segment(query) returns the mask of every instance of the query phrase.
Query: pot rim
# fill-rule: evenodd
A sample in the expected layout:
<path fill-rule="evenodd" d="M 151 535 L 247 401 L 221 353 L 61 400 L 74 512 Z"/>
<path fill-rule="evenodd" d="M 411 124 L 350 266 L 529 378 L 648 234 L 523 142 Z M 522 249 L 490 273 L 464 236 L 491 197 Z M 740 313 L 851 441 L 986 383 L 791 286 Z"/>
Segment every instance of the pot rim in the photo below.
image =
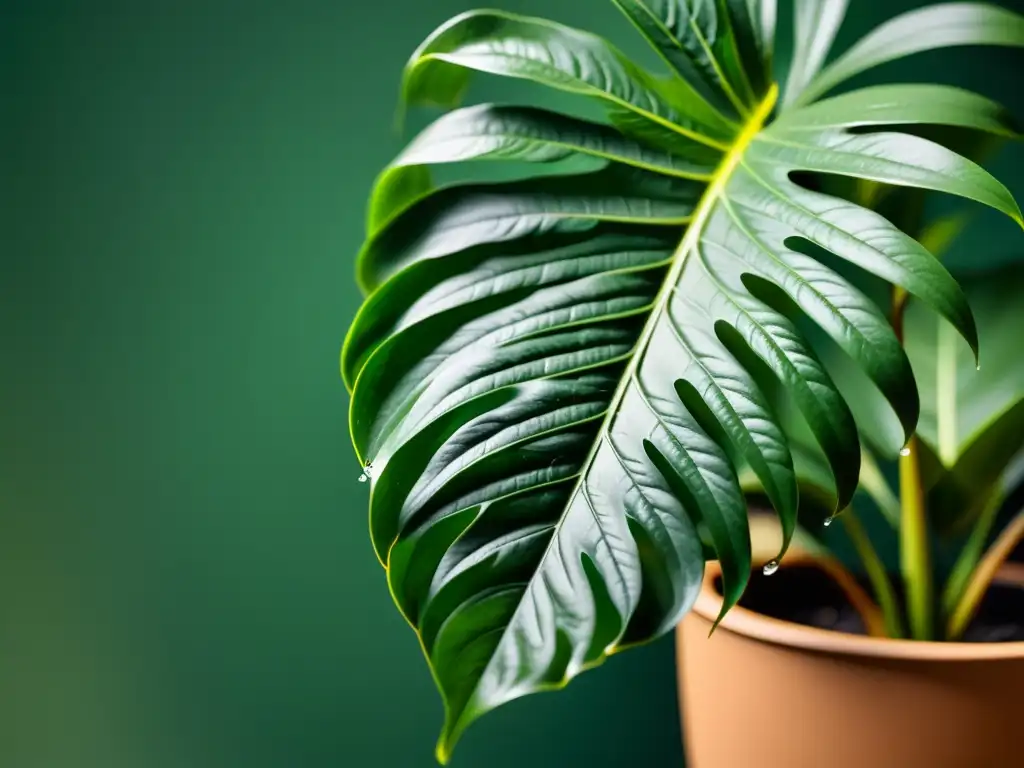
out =
<path fill-rule="evenodd" d="M 716 631 L 725 631 L 769 643 L 836 655 L 943 662 L 1024 659 L 1024 641 L 988 643 L 942 642 L 868 637 L 812 627 L 766 616 L 736 604 L 723 618 Z M 715 589 L 714 581 L 722 573 L 718 561 L 709 561 L 692 611 L 712 625 L 721 610 L 723 598 Z M 999 583 L 1024 584 L 1024 569 L 1013 566 L 1002 571 Z M 813 562 L 818 558 L 801 556 L 792 560 L 798 562 Z"/>

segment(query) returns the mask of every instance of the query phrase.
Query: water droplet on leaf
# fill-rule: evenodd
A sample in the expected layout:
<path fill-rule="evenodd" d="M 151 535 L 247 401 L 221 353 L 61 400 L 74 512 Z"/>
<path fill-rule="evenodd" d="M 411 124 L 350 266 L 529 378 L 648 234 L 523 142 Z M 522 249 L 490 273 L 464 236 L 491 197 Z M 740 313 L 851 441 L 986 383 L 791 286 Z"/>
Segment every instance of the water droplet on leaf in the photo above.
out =
<path fill-rule="evenodd" d="M 766 563 L 763 567 L 763 573 L 766 577 L 776 573 L 780 566 L 779 561 L 773 560 Z"/>
<path fill-rule="evenodd" d="M 360 483 L 364 483 L 368 481 L 372 476 L 371 472 L 372 466 L 370 462 L 367 462 L 363 469 L 363 473 L 359 476 L 358 480 Z"/>
<path fill-rule="evenodd" d="M 911 451 L 909 447 L 905 447 L 900 450 L 900 455 L 905 457 L 910 455 Z"/>
<path fill-rule="evenodd" d="M 358 478 L 358 482 L 363 483 L 367 482 L 368 478 L 368 477 L 366 473 L 362 473 Z"/>
<path fill-rule="evenodd" d="M 834 518 L 830 516 L 830 517 L 825 519 L 823 523 L 825 527 L 829 527 L 832 523 Z"/>

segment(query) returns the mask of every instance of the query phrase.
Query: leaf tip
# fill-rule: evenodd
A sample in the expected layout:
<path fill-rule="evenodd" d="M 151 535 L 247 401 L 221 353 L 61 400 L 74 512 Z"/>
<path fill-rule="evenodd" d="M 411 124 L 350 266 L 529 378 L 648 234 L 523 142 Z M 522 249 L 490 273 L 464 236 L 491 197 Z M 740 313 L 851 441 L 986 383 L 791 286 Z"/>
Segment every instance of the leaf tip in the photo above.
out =
<path fill-rule="evenodd" d="M 445 766 L 449 763 L 451 755 L 450 745 L 445 740 L 444 735 L 440 738 L 435 749 L 435 757 L 439 765 Z"/>
<path fill-rule="evenodd" d="M 790 548 L 795 532 L 795 526 L 790 524 L 782 523 L 782 540 L 780 545 L 780 549 L 772 562 L 781 563 Z"/>
<path fill-rule="evenodd" d="M 708 633 L 708 640 L 712 637 L 719 625 L 723 617 L 720 615 L 713 623 Z"/>
<path fill-rule="evenodd" d="M 458 739 L 458 731 L 451 727 L 451 723 L 446 721 L 435 747 L 435 758 L 438 764 L 444 766 L 449 764 L 454 748 L 455 744 Z"/>
<path fill-rule="evenodd" d="M 1024 230 L 1024 214 L 1022 214 L 1021 208 L 1013 194 L 1006 190 L 1009 200 L 1009 204 L 1008 209 L 1004 209 L 1005 213 L 1012 219 Z"/>
<path fill-rule="evenodd" d="M 445 697 L 445 720 L 435 747 L 435 760 L 442 766 L 449 764 L 456 745 L 467 728 L 482 714 L 487 712 L 489 708 L 475 709 L 468 705 L 451 710 L 449 700 Z"/>
<path fill-rule="evenodd" d="M 961 336 L 967 343 L 971 351 L 976 367 L 980 367 L 980 343 L 976 320 L 968 304 L 968 319 L 969 323 L 959 331 Z"/>
<path fill-rule="evenodd" d="M 731 609 L 738 601 L 738 599 L 734 600 L 723 600 L 723 603 L 718 615 L 712 625 L 707 636 L 710 638 Z"/>

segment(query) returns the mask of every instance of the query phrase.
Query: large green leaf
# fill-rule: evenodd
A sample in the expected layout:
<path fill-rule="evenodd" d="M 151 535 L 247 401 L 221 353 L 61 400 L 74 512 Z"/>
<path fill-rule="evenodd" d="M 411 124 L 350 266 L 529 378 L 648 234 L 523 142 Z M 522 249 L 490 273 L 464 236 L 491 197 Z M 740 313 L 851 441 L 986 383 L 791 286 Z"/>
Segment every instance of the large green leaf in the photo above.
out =
<path fill-rule="evenodd" d="M 775 4 L 755 0 L 615 0 L 670 65 L 670 80 L 653 77 L 598 37 L 540 20 L 488 10 L 461 15 L 430 36 L 406 67 L 404 93 L 409 102 L 455 108 L 473 71 L 530 80 L 605 106 L 607 125 L 536 109 L 488 105 L 453 110 L 426 129 L 378 179 L 356 272 L 367 297 L 349 331 L 342 356 L 343 377 L 352 390 L 349 425 L 371 488 L 370 531 L 396 603 L 418 634 L 447 708 L 437 756 L 445 761 L 463 730 L 481 714 L 518 696 L 561 685 L 605 656 L 670 630 L 694 601 L 707 555 L 722 562 L 725 611 L 741 597 L 753 562 L 741 477 L 753 477 L 781 519 L 783 555 L 797 525 L 798 487 L 793 453 L 774 404 L 777 391 L 800 413 L 821 454 L 832 511 L 847 506 L 858 482 L 861 451 L 852 412 L 803 328 L 822 334 L 874 386 L 895 414 L 903 440 L 917 428 L 919 404 L 911 365 L 879 307 L 815 253 L 816 249 L 909 292 L 952 325 L 971 348 L 977 340 L 973 316 L 961 288 L 927 249 L 876 211 L 803 183 L 807 175 L 942 192 L 982 202 L 1020 220 L 1020 212 L 1007 190 L 978 165 L 937 143 L 897 128 L 922 121 L 1006 134 L 1004 115 L 980 96 L 906 88 L 907 106 L 887 104 L 893 95 L 869 89 L 840 102 L 836 119 L 814 106 L 778 111 L 770 71 Z M 427 166 L 503 159 L 545 164 L 584 157 L 603 165 L 596 170 L 432 187 Z M 801 71 L 810 77 L 825 55 L 811 52 Z"/>

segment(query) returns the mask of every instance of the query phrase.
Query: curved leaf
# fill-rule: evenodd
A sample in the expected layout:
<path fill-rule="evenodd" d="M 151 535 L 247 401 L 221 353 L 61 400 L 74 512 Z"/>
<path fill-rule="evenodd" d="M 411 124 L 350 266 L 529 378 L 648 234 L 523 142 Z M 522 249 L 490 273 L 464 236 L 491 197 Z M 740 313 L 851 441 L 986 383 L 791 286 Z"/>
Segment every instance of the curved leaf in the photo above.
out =
<path fill-rule="evenodd" d="M 616 162 L 667 175 L 708 181 L 719 158 L 714 154 L 705 155 L 704 162 L 647 147 L 642 143 L 625 137 L 614 128 L 565 116 L 542 109 L 484 104 L 450 112 L 432 124 L 407 146 L 391 167 L 486 159 L 538 162 L 554 162 L 580 154 Z"/>
<path fill-rule="evenodd" d="M 863 38 L 819 74 L 800 95 L 794 104 L 806 104 L 853 76 L 880 64 L 917 53 L 938 48 L 971 45 L 1024 46 L 1024 16 L 998 6 L 975 2 L 952 2 L 938 4 L 904 13 L 881 25 Z"/>
<path fill-rule="evenodd" d="M 794 49 L 783 100 L 784 106 L 793 103 L 805 89 L 822 67 L 841 24 L 845 16 L 849 0 L 796 0 L 794 6 Z"/>
<path fill-rule="evenodd" d="M 918 137 L 900 133 L 877 133 L 855 135 L 839 131 L 825 131 L 813 134 L 798 131 L 786 126 L 772 127 L 759 137 L 757 148 L 763 155 L 788 159 L 797 162 L 803 170 L 844 175 L 900 186 L 909 186 L 953 194 L 986 204 L 1004 213 L 1024 226 L 1020 209 L 1008 190 L 979 165 L 935 143 Z"/>
<path fill-rule="evenodd" d="M 776 21 L 777 17 L 777 0 L 725 0 L 730 21 L 743 64 L 743 69 L 747 73 L 756 98 L 761 99 L 771 86 Z"/>
<path fill-rule="evenodd" d="M 1010 558 L 1015 548 L 1024 538 L 1024 509 L 1016 514 L 982 558 L 976 563 L 975 568 L 964 584 L 955 602 L 951 601 L 946 631 L 950 639 L 958 639 L 964 631 L 977 611 L 986 592 L 997 576 L 999 568 Z"/>
<path fill-rule="evenodd" d="M 1020 136 L 1019 128 L 1008 111 L 1002 106 L 984 97 L 959 88 L 943 85 L 921 84 L 899 84 L 868 87 L 823 100 L 808 106 L 788 111 L 774 124 L 775 129 L 785 128 L 796 131 L 814 131 L 871 126 L 925 124 L 956 126 L 1012 138 Z"/>
<path fill-rule="evenodd" d="M 434 104 L 445 107 L 457 106 L 468 84 L 471 70 L 535 81 L 541 84 L 598 99 L 619 110 L 633 113 L 666 133 L 675 134 L 681 147 L 695 144 L 723 148 L 735 128 L 715 110 L 699 99 L 686 99 L 677 104 L 670 101 L 663 86 L 650 75 L 598 37 L 545 20 L 522 17 L 498 11 L 471 11 L 456 17 L 437 31 L 418 48 L 404 71 L 403 96 L 410 104 Z"/>
<path fill-rule="evenodd" d="M 717 162 L 716 152 L 692 151 L 684 156 L 650 147 L 627 137 L 611 127 L 536 108 L 483 104 L 449 112 L 422 131 L 391 164 L 378 179 L 371 201 L 370 235 L 388 219 L 428 192 L 430 176 L 425 165 L 482 160 L 499 160 L 549 163 L 583 155 L 682 178 L 708 180 Z"/>
<path fill-rule="evenodd" d="M 393 216 L 387 227 L 373 234 L 357 258 L 357 273 L 362 287 L 368 292 L 414 261 L 437 258 L 494 240 L 509 241 L 528 233 L 569 232 L 593 227 L 595 221 L 636 221 L 678 226 L 689 220 L 702 187 L 695 182 L 612 166 L 592 173 L 525 180 L 510 183 L 458 185 L 442 189 Z"/>
<path fill-rule="evenodd" d="M 357 262 L 360 284 L 369 294 L 347 335 L 341 370 L 352 391 L 349 427 L 371 488 L 370 535 L 398 607 L 416 629 L 445 702 L 446 720 L 437 751 L 443 761 L 473 719 L 515 697 L 560 686 L 612 653 L 666 633 L 690 607 L 700 584 L 705 556 L 721 561 L 725 612 L 744 591 L 753 558 L 743 489 L 753 477 L 780 517 L 782 558 L 797 526 L 798 470 L 780 409 L 799 409 L 822 459 L 813 488 L 835 511 L 848 505 L 857 483 L 861 459 L 858 430 L 845 397 L 815 350 L 821 335 L 887 400 L 907 438 L 917 427 L 919 405 L 912 367 L 881 310 L 817 254 L 821 249 L 918 297 L 975 347 L 975 323 L 961 288 L 924 246 L 877 212 L 854 202 L 805 186 L 808 173 L 974 198 L 1020 219 L 1010 194 L 978 166 L 934 142 L 894 131 L 857 135 L 847 127 L 927 121 L 998 131 L 1003 115 L 979 98 L 944 92 L 944 106 L 927 103 L 928 91 L 907 91 L 907 105 L 886 105 L 893 94 L 869 91 L 840 103 L 835 116 L 812 107 L 787 114 L 770 126 L 778 88 L 766 82 L 776 4 L 754 0 L 616 0 L 679 76 L 666 83 L 646 73 L 599 38 L 551 23 L 488 11 L 461 15 L 427 39 L 405 71 L 408 100 L 453 107 L 474 70 L 524 79 L 599 100 L 609 107 L 611 126 L 525 108 L 488 105 L 452 111 L 427 128 L 378 180 L 368 237 Z M 582 156 L 605 164 L 597 171 L 430 188 L 428 165 L 480 160 L 571 161 Z M 744 118 L 735 126 L 698 94 L 719 89 Z M 801 66 L 814 70 L 826 54 L 815 48 Z"/>

